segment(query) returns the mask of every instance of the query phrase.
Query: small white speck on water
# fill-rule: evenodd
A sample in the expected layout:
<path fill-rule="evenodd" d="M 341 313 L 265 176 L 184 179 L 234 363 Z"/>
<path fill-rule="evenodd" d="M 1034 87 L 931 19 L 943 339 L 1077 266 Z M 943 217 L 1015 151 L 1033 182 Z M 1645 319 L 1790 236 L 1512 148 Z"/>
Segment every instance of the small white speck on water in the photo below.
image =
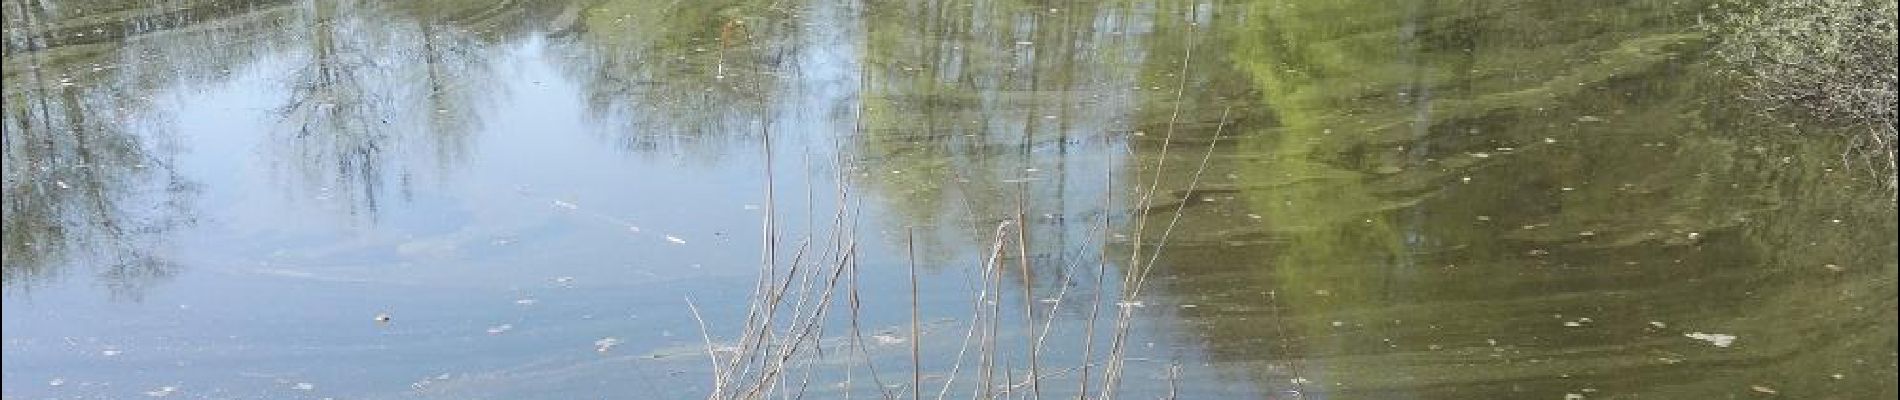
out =
<path fill-rule="evenodd" d="M 1707 342 L 1712 345 L 1725 348 L 1731 346 L 1737 338 L 1736 336 L 1727 334 L 1708 333 L 1698 332 L 1683 334 L 1686 337 Z"/>
<path fill-rule="evenodd" d="M 62 386 L 67 382 L 62 378 L 54 378 L 47 382 L 49 386 L 53 386 L 55 387 Z"/>
<path fill-rule="evenodd" d="M 877 345 L 892 345 L 906 342 L 907 341 L 903 338 L 888 334 L 878 334 L 870 336 Z"/>
<path fill-rule="evenodd" d="M 525 298 L 523 299 L 519 299 L 515 301 L 515 304 L 520 305 L 532 305 L 538 303 L 538 300 L 530 298 Z"/>
<path fill-rule="evenodd" d="M 597 352 L 607 352 L 622 342 L 619 339 L 611 337 L 605 337 L 594 342 Z"/>
<path fill-rule="evenodd" d="M 1342 321 L 1332 321 L 1331 324 L 1334 327 L 1342 327 L 1346 324 Z"/>
<path fill-rule="evenodd" d="M 1663 322 L 1659 321 L 1650 321 L 1649 324 L 1651 326 L 1659 329 L 1666 328 L 1667 324 Z"/>
<path fill-rule="evenodd" d="M 685 240 L 675 236 L 670 235 L 666 235 L 665 238 L 668 241 L 674 244 L 685 244 L 686 242 Z"/>
<path fill-rule="evenodd" d="M 1568 393 L 1564 395 L 1564 400 L 1581 400 L 1585 399 L 1585 395 L 1578 393 Z"/>
<path fill-rule="evenodd" d="M 314 390 L 315 388 L 314 384 L 306 382 L 299 382 L 292 387 L 297 390 L 307 391 Z"/>
<path fill-rule="evenodd" d="M 514 328 L 511 324 L 504 324 L 492 327 L 491 327 L 486 330 L 486 332 L 492 335 L 496 335 L 504 333 L 510 331 Z"/>
<path fill-rule="evenodd" d="M 152 397 L 163 397 L 168 396 L 178 391 L 178 388 L 174 386 L 164 386 L 150 391 L 144 392 L 145 395 Z"/>
<path fill-rule="evenodd" d="M 576 204 L 565 201 L 559 200 L 553 200 L 550 204 L 556 207 L 563 208 L 571 210 L 578 209 L 578 207 Z"/>
<path fill-rule="evenodd" d="M 1138 308 L 1145 307 L 1145 303 L 1138 301 L 1122 301 L 1115 304 L 1119 307 L 1126 308 Z"/>
<path fill-rule="evenodd" d="M 105 349 L 100 352 L 101 355 L 109 357 L 121 355 L 123 351 L 116 349 Z"/>

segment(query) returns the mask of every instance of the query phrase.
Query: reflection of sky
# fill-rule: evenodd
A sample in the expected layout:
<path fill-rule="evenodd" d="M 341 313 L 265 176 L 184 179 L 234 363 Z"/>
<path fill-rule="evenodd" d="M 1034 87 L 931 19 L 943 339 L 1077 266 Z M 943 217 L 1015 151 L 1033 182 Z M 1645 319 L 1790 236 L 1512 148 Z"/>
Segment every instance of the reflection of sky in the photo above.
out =
<path fill-rule="evenodd" d="M 110 301 L 88 279 L 66 279 L 5 297 L 6 385 L 8 395 L 56 395 L 68 390 L 117 397 L 173 385 L 188 395 L 281 397 L 308 381 L 320 396 L 398 395 L 424 380 L 420 394 L 564 397 L 658 389 L 669 397 L 693 397 L 706 382 L 691 363 L 650 363 L 637 357 L 653 349 L 699 343 L 681 297 L 694 296 L 718 331 L 735 323 L 756 266 L 764 166 L 757 143 L 730 143 L 712 164 L 681 160 L 677 154 L 627 152 L 598 138 L 579 84 L 562 74 L 548 42 L 530 39 L 490 48 L 488 66 L 505 96 L 468 111 L 480 117 L 465 157 L 438 175 L 420 166 L 395 165 L 386 171 L 421 171 L 368 177 L 402 182 L 382 189 L 341 187 L 350 181 L 290 177 L 299 168 L 333 168 L 336 158 L 294 158 L 280 146 L 299 146 L 276 111 L 304 55 L 278 52 L 231 73 L 230 81 L 165 88 L 154 97 L 164 122 L 174 125 L 180 174 L 204 188 L 193 211 L 199 223 L 174 234 L 159 251 L 185 268 L 175 280 L 150 288 L 140 302 Z M 844 9 L 817 8 L 791 74 L 769 92 L 764 118 L 728 115 L 730 125 L 772 132 L 779 204 L 790 231 L 805 229 L 806 210 L 815 209 L 819 225 L 834 211 L 838 153 L 854 135 L 861 33 Z M 967 171 L 1018 180 L 1032 167 L 1058 179 L 1040 181 L 1030 199 L 1032 213 L 1064 216 L 1037 228 L 1037 235 L 1056 234 L 1061 252 L 1088 255 L 1090 222 L 1102 214 L 1101 172 L 1122 167 L 1123 148 L 1091 135 L 1079 145 L 1038 145 L 1016 171 Z M 903 282 L 902 214 L 867 201 L 861 226 L 866 282 Z M 984 245 L 955 242 L 949 268 L 935 267 L 924 288 L 926 319 L 966 316 L 977 261 Z M 1100 132 L 1125 109 L 1104 106 L 1050 120 L 1002 105 L 994 130 L 1005 136 L 1030 131 L 1045 120 L 1068 132 Z M 410 125 L 367 133 L 396 137 L 379 163 L 403 164 L 427 159 Z M 866 326 L 884 327 L 908 321 L 908 305 L 876 301 L 867 306 Z M 385 190 L 372 218 L 360 218 L 350 190 Z M 1164 361 L 1171 349 L 1149 349 L 1154 333 L 1139 329 L 1130 353 Z M 900 285 L 865 286 L 866 299 L 898 299 L 909 295 Z M 1082 306 L 1067 304 L 1056 330 L 1079 331 Z M 1070 296 L 1085 295 L 1094 262 L 1080 262 Z M 626 341 L 619 353 L 598 354 L 591 343 L 606 336 Z M 414 89 L 390 79 L 360 89 L 388 94 Z M 390 312 L 395 323 L 381 328 L 369 320 L 379 312 Z M 504 323 L 515 329 L 497 336 L 483 331 Z M 1151 382 L 1153 368 L 1127 378 Z M 1003 298 L 1021 302 L 1012 289 Z"/>

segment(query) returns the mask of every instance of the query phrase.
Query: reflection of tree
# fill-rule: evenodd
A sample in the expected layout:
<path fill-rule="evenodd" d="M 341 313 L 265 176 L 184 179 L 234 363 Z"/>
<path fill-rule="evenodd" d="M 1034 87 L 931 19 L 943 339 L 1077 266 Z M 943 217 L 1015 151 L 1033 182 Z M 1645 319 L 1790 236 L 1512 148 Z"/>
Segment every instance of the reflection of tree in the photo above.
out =
<path fill-rule="evenodd" d="M 660 7 L 646 1 L 606 1 L 573 10 L 575 23 L 560 52 L 567 58 L 562 64 L 584 92 L 589 115 L 612 129 L 611 137 L 623 148 L 644 152 L 692 152 L 699 160 L 712 161 L 724 154 L 724 141 L 741 139 L 759 130 L 753 123 L 764 119 L 767 102 L 780 87 L 790 57 L 795 57 L 799 29 L 789 3 L 758 0 L 670 2 Z"/>
<path fill-rule="evenodd" d="M 414 4 L 424 16 L 407 16 L 385 4 L 319 0 L 305 4 L 298 33 L 307 39 L 295 51 L 301 63 L 287 79 L 291 82 L 290 98 L 277 111 L 287 128 L 279 139 L 298 172 L 321 197 L 341 197 L 351 213 L 373 216 L 390 184 L 396 184 L 398 192 L 407 193 L 426 160 L 434 160 L 438 172 L 445 172 L 461 159 L 479 122 L 479 106 L 486 100 L 493 75 L 487 63 L 490 45 L 465 29 L 442 22 L 456 12 Z M 460 23 L 481 23 L 481 18 L 455 19 Z"/>
<path fill-rule="evenodd" d="M 147 127 L 162 125 L 146 114 L 148 96 L 181 80 L 207 79 L 249 60 L 245 52 L 204 45 L 221 28 L 241 29 L 258 25 L 219 25 L 248 7 L 238 5 L 182 4 L 157 18 L 136 4 L 94 4 L 94 11 L 116 13 L 143 23 L 123 26 L 101 26 L 80 15 L 65 15 L 41 1 L 8 1 L 4 5 L 8 18 L 5 89 L 4 136 L 4 279 L 7 289 L 28 286 L 75 266 L 90 266 L 115 296 L 139 298 L 144 288 L 173 274 L 177 267 L 158 250 L 167 232 L 191 221 L 188 204 L 196 190 L 173 171 L 164 133 Z M 143 34 L 196 25 L 209 25 L 202 32 L 150 34 L 136 43 L 100 49 L 98 43 L 125 39 L 127 35 Z M 139 64 L 118 64 L 135 56 L 142 56 Z"/>
<path fill-rule="evenodd" d="M 863 182 L 888 207 L 901 214 L 906 224 L 939 227 L 919 233 L 925 255 L 947 254 L 959 244 L 988 241 L 989 227 L 975 226 L 1016 215 L 1015 192 L 1027 188 L 1025 211 L 1034 220 L 1032 240 L 1045 240 L 1035 247 L 1068 252 L 1067 245 L 1097 241 L 1087 233 L 1103 214 L 1105 168 L 1118 162 L 1116 135 L 1130 130 L 1128 119 L 1144 111 L 1148 93 L 1130 90 L 1146 79 L 1141 74 L 1146 64 L 1160 62 L 1151 54 L 1180 50 L 1180 41 L 1168 42 L 1128 28 L 1166 19 L 1146 12 L 1153 4 L 1073 4 L 1052 13 L 1047 5 L 1007 1 L 967 2 L 870 2 L 864 6 L 861 103 L 863 131 L 849 149 L 865 166 Z M 1045 259 L 1061 259 L 1060 254 L 1044 254 Z"/>
<path fill-rule="evenodd" d="M 1733 94 L 1704 64 L 1670 61 L 1695 55 L 1694 36 L 1670 33 L 1687 28 L 1671 9 L 1550 2 L 1493 5 L 1438 1 L 1394 8 L 1389 2 L 1257 2 L 1247 14 L 1260 29 L 1241 38 L 1234 61 L 1246 69 L 1280 126 L 1254 128 L 1237 150 L 1257 162 L 1237 163 L 1234 192 L 1263 223 L 1231 217 L 1198 229 L 1225 233 L 1164 252 L 1163 267 L 1185 275 L 1161 282 L 1160 294 L 1201 303 L 1184 321 L 1207 337 L 1215 360 L 1248 368 L 1252 379 L 1282 390 L 1327 391 L 1333 397 L 1479 398 L 1563 395 L 1585 385 L 1608 395 L 1648 394 L 1674 398 L 1715 397 L 1757 384 L 1825 396 L 1893 394 L 1891 385 L 1833 385 L 1814 370 L 1854 369 L 1850 354 L 1890 354 L 1893 342 L 1858 337 L 1893 337 L 1891 307 L 1894 255 L 1891 212 L 1822 197 L 1853 198 L 1822 166 L 1779 160 L 1830 160 L 1830 145 L 1779 139 L 1719 105 Z M 1717 353 L 1679 335 L 1693 330 L 1730 332 L 1756 341 L 1748 347 Z M 1816 266 L 1843 260 L 1866 266 L 1855 279 L 1830 279 Z M 1823 222 L 1836 213 L 1869 215 L 1864 226 L 1844 227 Z"/>

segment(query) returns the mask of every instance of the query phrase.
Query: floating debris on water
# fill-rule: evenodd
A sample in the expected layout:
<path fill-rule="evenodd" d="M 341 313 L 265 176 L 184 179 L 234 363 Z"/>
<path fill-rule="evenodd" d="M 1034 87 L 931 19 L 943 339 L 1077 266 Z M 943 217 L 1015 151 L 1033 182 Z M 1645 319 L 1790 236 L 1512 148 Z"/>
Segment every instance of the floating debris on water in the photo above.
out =
<path fill-rule="evenodd" d="M 594 342 L 597 352 L 607 352 L 621 343 L 619 339 L 611 337 L 605 337 Z"/>
<path fill-rule="evenodd" d="M 515 301 L 515 304 L 520 305 L 533 305 L 539 302 L 538 300 L 531 298 L 525 298 L 523 299 L 519 299 Z"/>
<path fill-rule="evenodd" d="M 1122 301 L 1115 304 L 1119 307 L 1126 308 L 1138 308 L 1145 307 L 1144 303 L 1140 301 Z"/>
<path fill-rule="evenodd" d="M 379 323 L 385 323 L 390 322 L 392 318 L 390 314 L 386 312 L 376 314 L 373 318 L 373 320 Z"/>
<path fill-rule="evenodd" d="M 1753 385 L 1750 389 L 1756 392 L 1766 394 L 1778 394 L 1778 391 L 1770 387 L 1759 385 Z"/>
<path fill-rule="evenodd" d="M 558 200 L 554 200 L 550 203 L 556 207 L 572 210 L 578 209 L 578 205 L 566 201 Z"/>
<path fill-rule="evenodd" d="M 675 236 L 670 235 L 666 235 L 665 238 L 668 241 L 674 244 L 685 244 L 686 242 L 685 240 Z"/>
<path fill-rule="evenodd" d="M 1725 334 L 1715 334 L 1699 332 L 1694 332 L 1683 335 L 1686 337 L 1704 341 L 1718 347 L 1730 347 L 1737 338 L 1737 336 Z"/>
<path fill-rule="evenodd" d="M 62 386 L 67 382 L 62 378 L 54 378 L 48 381 L 48 386 L 53 386 L 55 387 Z"/>
<path fill-rule="evenodd" d="M 509 331 L 513 329 L 513 326 L 510 324 L 504 324 L 492 327 L 491 327 L 486 330 L 486 332 L 492 335 L 501 334 Z"/>
<path fill-rule="evenodd" d="M 1667 324 L 1663 322 L 1659 321 L 1649 321 L 1649 325 L 1659 329 L 1666 328 Z"/>
<path fill-rule="evenodd" d="M 145 395 L 152 397 L 165 397 L 173 394 L 178 391 L 178 388 L 174 386 L 164 386 L 153 390 L 144 392 Z"/>
<path fill-rule="evenodd" d="M 104 349 L 99 353 L 103 356 L 111 357 L 120 355 L 123 351 L 116 349 Z"/>
<path fill-rule="evenodd" d="M 306 382 L 300 382 L 293 385 L 293 389 L 299 390 L 306 391 L 314 390 L 315 387 L 314 384 Z"/>
<path fill-rule="evenodd" d="M 900 344 L 907 341 L 903 338 L 888 334 L 877 334 L 870 337 L 879 345 L 891 345 Z"/>

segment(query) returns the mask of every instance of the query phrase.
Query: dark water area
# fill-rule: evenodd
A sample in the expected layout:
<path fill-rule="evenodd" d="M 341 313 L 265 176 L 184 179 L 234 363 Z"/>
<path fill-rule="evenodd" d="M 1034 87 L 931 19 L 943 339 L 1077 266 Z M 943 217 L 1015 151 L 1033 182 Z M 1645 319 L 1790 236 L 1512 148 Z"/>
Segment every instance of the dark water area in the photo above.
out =
<path fill-rule="evenodd" d="M 4 1 L 4 358 L 1 397 L 11 398 L 706 398 L 714 386 L 691 300 L 717 343 L 737 337 L 760 267 L 768 215 L 784 262 L 801 246 L 855 256 L 862 358 L 815 359 L 809 397 L 879 396 L 863 360 L 873 361 L 895 394 L 909 390 L 911 342 L 921 348 L 923 393 L 973 394 L 967 339 L 973 308 L 997 306 L 1001 343 L 1042 337 L 1043 396 L 1075 398 L 1086 352 L 1100 358 L 1117 309 L 1130 314 L 1119 397 L 1305 399 L 1892 398 L 1898 394 L 1896 210 L 1879 181 L 1840 157 L 1848 144 L 1819 125 L 1762 116 L 1708 51 L 1719 1 L 1227 1 L 580 1 Z M 1022 228 L 1024 269 L 985 286 L 998 232 Z M 1022 375 L 1031 358 L 1019 346 L 1003 349 L 997 370 Z M 910 336 L 912 247 L 918 275 L 920 335 Z M 826 330 L 819 347 L 852 342 L 842 330 Z"/>

